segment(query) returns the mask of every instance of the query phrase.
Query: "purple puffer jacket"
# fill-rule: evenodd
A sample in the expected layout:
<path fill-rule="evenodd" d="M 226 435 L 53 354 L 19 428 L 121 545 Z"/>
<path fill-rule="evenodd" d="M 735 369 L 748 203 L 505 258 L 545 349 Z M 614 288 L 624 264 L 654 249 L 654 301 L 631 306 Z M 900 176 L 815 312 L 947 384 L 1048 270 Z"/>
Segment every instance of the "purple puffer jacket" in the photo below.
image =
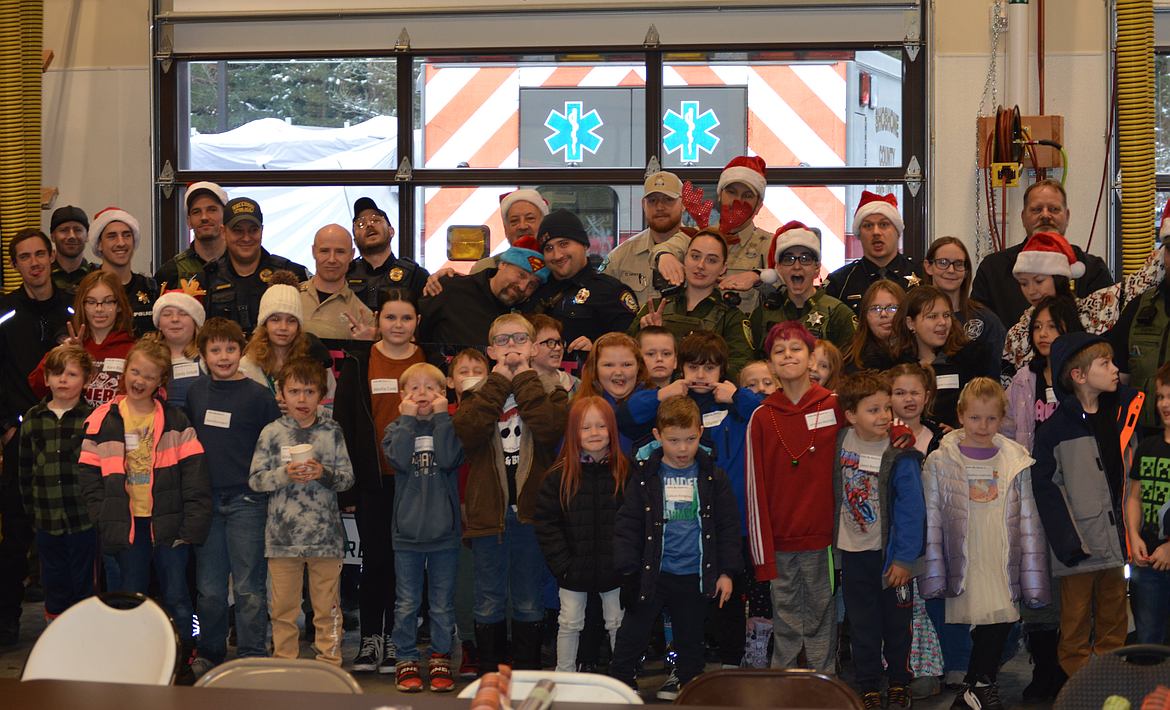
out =
<path fill-rule="evenodd" d="M 962 429 L 946 434 L 937 450 L 928 457 L 922 473 L 927 515 L 925 572 L 917 578 L 920 594 L 925 599 L 960 596 L 965 588 L 969 487 L 966 473 L 962 465 L 959 445 L 966 436 Z M 1051 600 L 1047 542 L 1033 496 L 1030 475 L 1032 459 L 1024 447 L 998 434 L 994 440 L 1007 462 L 1000 489 L 1008 496 L 1005 508 L 1005 521 L 1008 531 L 1008 552 L 1005 562 L 1013 600 L 1022 600 L 1031 608 L 1046 606 Z"/>
<path fill-rule="evenodd" d="M 1036 385 L 1038 375 L 1025 365 L 1014 375 L 1006 393 L 1008 405 L 1000 430 L 1000 434 L 1021 444 L 1027 451 L 1031 453 L 1036 427 L 1035 421 Z"/>

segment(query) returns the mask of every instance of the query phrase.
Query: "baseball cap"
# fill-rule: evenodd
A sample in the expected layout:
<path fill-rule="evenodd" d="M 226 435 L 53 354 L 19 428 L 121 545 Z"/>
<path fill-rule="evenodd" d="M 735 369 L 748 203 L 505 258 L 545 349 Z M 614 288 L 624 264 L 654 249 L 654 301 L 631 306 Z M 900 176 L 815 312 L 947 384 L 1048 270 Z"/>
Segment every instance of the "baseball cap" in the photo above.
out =
<path fill-rule="evenodd" d="M 263 218 L 259 205 L 249 198 L 236 198 L 227 203 L 224 210 L 225 214 L 224 226 L 230 228 L 244 220 L 252 221 L 259 226 L 263 225 Z"/>
<path fill-rule="evenodd" d="M 353 216 L 355 221 L 365 210 L 372 210 L 385 219 L 388 219 L 386 212 L 379 208 L 373 199 L 368 197 L 361 197 L 356 200 L 354 204 L 354 209 Z"/>
<path fill-rule="evenodd" d="M 70 205 L 56 209 L 52 214 L 50 231 L 54 231 L 62 224 L 69 222 L 80 222 L 88 231 L 89 227 L 89 223 L 87 215 L 81 208 Z"/>
<path fill-rule="evenodd" d="M 681 196 L 682 186 L 681 180 L 673 173 L 664 171 L 660 171 L 651 175 L 645 180 L 644 187 L 644 197 L 654 193 L 660 193 L 675 200 Z"/>

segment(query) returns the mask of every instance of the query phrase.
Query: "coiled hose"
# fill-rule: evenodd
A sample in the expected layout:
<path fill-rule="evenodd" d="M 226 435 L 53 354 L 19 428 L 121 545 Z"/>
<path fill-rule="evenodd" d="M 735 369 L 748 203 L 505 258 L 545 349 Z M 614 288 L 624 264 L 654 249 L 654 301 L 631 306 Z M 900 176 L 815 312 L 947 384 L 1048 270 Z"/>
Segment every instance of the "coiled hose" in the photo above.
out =
<path fill-rule="evenodd" d="M 1154 103 L 1154 33 L 1153 0 L 1116 0 L 1118 86 L 1118 127 L 1122 204 L 1122 271 L 1127 275 L 1139 270 L 1153 247 L 1155 228 Z"/>
<path fill-rule="evenodd" d="M 41 0 L 0 0 L 0 251 L 4 256 L 4 292 L 20 286 L 20 276 L 8 266 L 7 251 L 11 238 L 21 229 L 40 226 L 41 144 L 41 93 L 43 9 Z"/>

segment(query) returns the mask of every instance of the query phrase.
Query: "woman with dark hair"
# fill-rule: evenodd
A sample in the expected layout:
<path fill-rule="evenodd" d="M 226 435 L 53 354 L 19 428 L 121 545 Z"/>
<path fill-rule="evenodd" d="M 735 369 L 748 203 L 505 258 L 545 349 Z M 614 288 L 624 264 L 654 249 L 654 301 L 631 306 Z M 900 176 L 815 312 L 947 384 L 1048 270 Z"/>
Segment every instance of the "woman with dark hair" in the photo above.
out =
<path fill-rule="evenodd" d="M 917 362 L 934 368 L 937 392 L 934 414 L 938 422 L 952 428 L 958 428 L 957 404 L 960 391 L 969 381 L 984 374 L 988 360 L 986 344 L 971 340 L 963 329 L 953 320 L 951 299 L 935 286 L 921 285 L 911 290 L 903 302 L 895 330 L 894 356 L 897 362 Z"/>
<path fill-rule="evenodd" d="M 950 298 L 953 318 L 962 326 L 970 339 L 986 344 L 988 348 L 987 376 L 998 380 L 1000 376 L 1002 355 L 1006 332 L 1004 325 L 994 313 L 980 303 L 971 300 L 970 293 L 974 267 L 966 247 L 961 240 L 951 236 L 944 236 L 934 241 L 927 252 L 924 261 L 924 283 L 935 286 Z"/>
<path fill-rule="evenodd" d="M 896 283 L 886 280 L 879 280 L 870 285 L 862 297 L 859 309 L 860 317 L 849 347 L 845 352 L 847 373 L 868 369 L 886 370 L 896 362 L 893 352 L 895 325 L 899 312 L 900 306 L 906 297 L 906 292 Z"/>

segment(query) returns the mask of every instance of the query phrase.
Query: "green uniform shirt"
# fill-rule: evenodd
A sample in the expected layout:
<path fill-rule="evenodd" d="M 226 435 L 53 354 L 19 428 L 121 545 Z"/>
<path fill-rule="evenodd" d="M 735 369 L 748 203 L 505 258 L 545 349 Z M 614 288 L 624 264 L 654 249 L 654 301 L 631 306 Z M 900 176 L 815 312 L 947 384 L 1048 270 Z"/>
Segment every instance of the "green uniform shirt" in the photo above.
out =
<path fill-rule="evenodd" d="M 669 298 L 663 314 L 663 325 L 680 340 L 696 331 L 709 331 L 720 335 L 727 343 L 729 350 L 729 368 L 728 379 L 735 382 L 740 370 L 754 359 L 750 325 L 742 311 L 723 302 L 720 292 L 716 291 L 698 303 L 694 309 L 687 311 L 685 294 Z M 660 302 L 648 302 L 639 309 L 628 331 L 632 337 L 640 330 L 641 318 L 649 313 L 650 307 L 657 307 Z"/>
<path fill-rule="evenodd" d="M 857 321 L 851 309 L 839 300 L 827 295 L 823 287 L 817 289 L 799 310 L 788 296 L 786 286 L 765 297 L 749 317 L 753 339 L 759 357 L 767 359 L 769 354 L 763 351 L 767 334 L 775 324 L 790 321 L 801 321 L 815 338 L 830 341 L 844 352 L 856 329 Z"/>

